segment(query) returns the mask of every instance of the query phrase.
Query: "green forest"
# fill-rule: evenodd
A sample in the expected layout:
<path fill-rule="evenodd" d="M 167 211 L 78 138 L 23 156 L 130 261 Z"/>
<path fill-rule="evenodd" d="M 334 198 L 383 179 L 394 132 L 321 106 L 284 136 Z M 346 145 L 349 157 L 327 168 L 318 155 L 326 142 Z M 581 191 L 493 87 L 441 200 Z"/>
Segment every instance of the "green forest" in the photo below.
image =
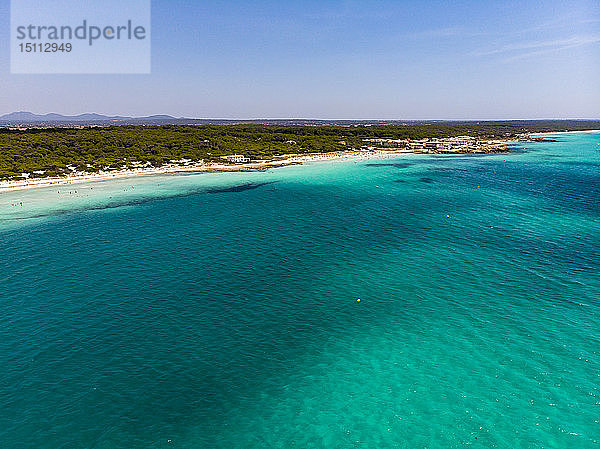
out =
<path fill-rule="evenodd" d="M 373 138 L 414 139 L 451 137 L 466 135 L 482 138 L 509 138 L 525 132 L 543 132 L 600 128 L 600 121 L 536 121 L 532 122 L 445 122 L 432 124 L 331 126 L 251 124 L 189 126 L 185 125 L 89 127 L 83 128 L 36 128 L 20 130 L 0 128 L 0 179 L 16 179 L 29 172 L 32 177 L 65 175 L 73 170 L 90 172 L 131 167 L 136 163 L 149 163 L 157 168 L 173 160 L 188 159 L 195 161 L 219 161 L 221 156 L 232 154 L 242 154 L 252 159 L 266 159 L 277 155 L 288 154 L 340 151 L 359 148 L 365 145 L 364 139 Z"/>

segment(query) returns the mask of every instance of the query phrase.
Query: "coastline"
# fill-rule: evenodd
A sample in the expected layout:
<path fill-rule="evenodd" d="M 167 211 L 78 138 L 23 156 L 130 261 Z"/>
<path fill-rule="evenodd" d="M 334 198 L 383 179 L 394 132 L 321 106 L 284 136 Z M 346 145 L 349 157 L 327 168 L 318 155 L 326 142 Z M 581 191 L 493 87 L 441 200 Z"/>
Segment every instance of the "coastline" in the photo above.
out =
<path fill-rule="evenodd" d="M 241 172 L 246 171 L 263 170 L 312 162 L 352 158 L 365 159 L 405 154 L 417 154 L 413 152 L 393 150 L 375 150 L 373 151 L 355 151 L 324 153 L 301 155 L 289 155 L 270 160 L 235 164 L 226 164 L 204 163 L 189 165 L 167 165 L 155 167 L 116 170 L 94 173 L 81 173 L 60 177 L 50 177 L 11 181 L 0 181 L 0 193 L 55 186 L 60 186 L 90 182 L 146 176 L 185 173 Z"/>
<path fill-rule="evenodd" d="M 376 157 L 395 156 L 406 154 L 493 154 L 510 153 L 513 146 L 531 142 L 556 142 L 547 136 L 569 133 L 598 133 L 600 129 L 579 131 L 564 131 L 537 133 L 527 133 L 514 138 L 486 141 L 487 147 L 450 149 L 439 145 L 440 139 L 433 139 L 433 147 L 429 147 L 428 138 L 412 142 L 421 146 L 405 148 L 386 148 L 400 141 L 391 139 L 370 139 L 384 142 L 376 142 L 382 146 L 324 153 L 288 154 L 272 157 L 271 159 L 236 163 L 203 162 L 182 164 L 176 161 L 157 167 L 151 166 L 147 167 L 125 168 L 95 172 L 76 172 L 63 176 L 31 178 L 0 181 L 0 193 L 30 189 L 110 180 L 146 176 L 185 173 L 238 172 L 260 170 L 321 161 L 349 158 L 367 159 Z M 473 137 L 466 137 L 463 139 L 473 139 Z"/>
<path fill-rule="evenodd" d="M 274 157 L 268 160 L 228 164 L 220 163 L 199 163 L 182 165 L 174 163 L 164 165 L 160 167 L 141 167 L 130 169 L 119 169 L 92 173 L 78 172 L 69 175 L 58 177 L 48 177 L 14 180 L 6 180 L 0 181 L 0 193 L 9 192 L 54 186 L 58 186 L 145 176 L 172 174 L 191 173 L 241 172 L 246 171 L 263 170 L 320 161 L 343 159 L 365 159 L 413 154 L 496 154 L 509 153 L 514 145 L 530 142 L 551 142 L 555 140 L 539 137 L 550 133 L 530 133 L 526 138 L 522 137 L 514 140 L 492 141 L 496 148 L 484 150 L 479 149 L 473 150 L 447 151 L 418 151 L 414 149 L 408 149 L 372 147 L 366 150 L 353 150 L 324 153 L 288 154 Z M 572 131 L 575 132 L 595 132 L 600 130 Z"/>
<path fill-rule="evenodd" d="M 584 133 L 596 133 L 600 132 L 600 129 L 594 129 L 592 130 L 586 130 L 566 131 L 556 131 L 550 132 L 534 133 L 530 133 L 531 136 L 541 136 L 548 135 L 563 134 Z"/>

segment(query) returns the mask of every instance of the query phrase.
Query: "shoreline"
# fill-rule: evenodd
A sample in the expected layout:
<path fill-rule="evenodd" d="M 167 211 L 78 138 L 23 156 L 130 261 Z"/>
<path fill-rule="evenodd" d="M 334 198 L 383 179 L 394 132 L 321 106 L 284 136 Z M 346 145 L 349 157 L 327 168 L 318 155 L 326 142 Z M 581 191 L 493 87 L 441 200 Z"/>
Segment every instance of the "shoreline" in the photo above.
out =
<path fill-rule="evenodd" d="M 436 151 L 430 152 L 411 149 L 395 149 L 373 148 L 366 150 L 355 150 L 324 153 L 292 154 L 277 156 L 272 159 L 259 161 L 232 164 L 214 163 L 200 163 L 187 165 L 167 164 L 160 167 L 142 167 L 130 169 L 121 169 L 91 173 L 76 173 L 59 177 L 45 177 L 28 179 L 0 181 L 0 194 L 10 192 L 55 186 L 61 186 L 75 184 L 148 176 L 174 174 L 241 172 L 248 171 L 263 170 L 320 161 L 344 159 L 365 159 L 413 154 L 501 154 L 510 153 L 513 146 L 521 144 L 539 141 L 545 141 L 552 142 L 553 140 L 534 137 L 550 134 L 560 134 L 564 132 L 557 132 L 553 133 L 529 133 L 527 139 L 522 138 L 513 140 L 497 141 L 500 146 L 501 151 Z M 570 132 L 596 132 L 600 130 L 587 130 L 585 131 L 566 131 Z"/>
<path fill-rule="evenodd" d="M 566 131 L 539 133 L 529 133 L 513 139 L 491 141 L 496 147 L 491 150 L 431 151 L 416 151 L 412 149 L 389 149 L 372 147 L 367 150 L 353 150 L 324 153 L 290 154 L 276 156 L 269 160 L 229 164 L 212 162 L 181 165 L 172 163 L 157 167 L 141 167 L 129 169 L 119 169 L 92 173 L 80 172 L 58 177 L 45 177 L 14 180 L 0 180 L 0 193 L 40 188 L 111 180 L 147 176 L 173 174 L 196 173 L 242 172 L 247 171 L 264 170 L 292 165 L 301 165 L 305 163 L 348 158 L 366 159 L 375 157 L 396 156 L 407 154 L 497 154 L 510 153 L 513 146 L 533 142 L 555 142 L 542 136 L 569 133 L 589 133 L 600 132 L 600 130 Z"/>
<path fill-rule="evenodd" d="M 595 129 L 593 130 L 589 130 L 569 131 L 555 131 L 551 132 L 535 133 L 530 133 L 531 136 L 542 136 L 547 135 L 562 134 L 583 133 L 596 133 L 600 132 L 600 129 Z"/>
<path fill-rule="evenodd" d="M 229 164 L 205 163 L 190 165 L 167 165 L 159 167 L 154 167 L 116 170 L 108 172 L 88 173 L 81 173 L 60 177 L 35 178 L 29 180 L 7 181 L 0 181 L 0 193 L 11 192 L 38 188 L 76 184 L 146 176 L 189 173 L 218 173 L 263 170 L 320 161 L 354 158 L 359 159 L 365 159 L 406 154 L 419 154 L 414 152 L 385 150 L 376 150 L 372 151 L 358 151 L 323 153 L 302 155 L 289 155 L 276 159 L 236 164 Z"/>

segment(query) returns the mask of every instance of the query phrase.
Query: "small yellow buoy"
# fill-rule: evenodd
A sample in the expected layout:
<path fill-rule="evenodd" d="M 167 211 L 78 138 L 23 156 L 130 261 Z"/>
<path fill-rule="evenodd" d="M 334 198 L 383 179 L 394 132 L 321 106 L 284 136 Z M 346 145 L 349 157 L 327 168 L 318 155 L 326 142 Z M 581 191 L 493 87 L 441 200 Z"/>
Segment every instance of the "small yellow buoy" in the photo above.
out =
<path fill-rule="evenodd" d="M 447 214 L 447 218 L 450 218 L 449 214 L 448 216 Z"/>
<path fill-rule="evenodd" d="M 359 299 L 358 297 L 357 302 L 360 303 L 361 301 L 360 297 Z"/>

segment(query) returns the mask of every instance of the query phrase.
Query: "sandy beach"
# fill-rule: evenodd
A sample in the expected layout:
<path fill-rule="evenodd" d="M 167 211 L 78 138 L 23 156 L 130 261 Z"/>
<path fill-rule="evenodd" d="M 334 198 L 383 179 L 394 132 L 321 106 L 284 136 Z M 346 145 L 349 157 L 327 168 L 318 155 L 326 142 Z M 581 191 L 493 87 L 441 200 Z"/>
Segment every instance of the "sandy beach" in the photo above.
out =
<path fill-rule="evenodd" d="M 155 167 L 102 171 L 95 173 L 75 173 L 71 175 L 60 177 L 48 177 L 23 180 L 0 181 L 0 193 L 14 191 L 52 186 L 56 186 L 115 179 L 167 174 L 213 172 L 233 172 L 257 170 L 261 170 L 311 162 L 351 158 L 365 159 L 411 153 L 403 150 L 376 150 L 372 151 L 354 151 L 325 153 L 301 155 L 287 155 L 272 160 L 235 164 L 202 163 L 190 165 L 178 165 L 170 164 L 159 167 Z"/>
<path fill-rule="evenodd" d="M 550 132 L 536 133 L 530 133 L 531 136 L 538 136 L 549 135 L 562 134 L 583 133 L 596 133 L 600 132 L 600 129 L 591 129 L 593 130 L 589 130 L 561 131 Z"/>

